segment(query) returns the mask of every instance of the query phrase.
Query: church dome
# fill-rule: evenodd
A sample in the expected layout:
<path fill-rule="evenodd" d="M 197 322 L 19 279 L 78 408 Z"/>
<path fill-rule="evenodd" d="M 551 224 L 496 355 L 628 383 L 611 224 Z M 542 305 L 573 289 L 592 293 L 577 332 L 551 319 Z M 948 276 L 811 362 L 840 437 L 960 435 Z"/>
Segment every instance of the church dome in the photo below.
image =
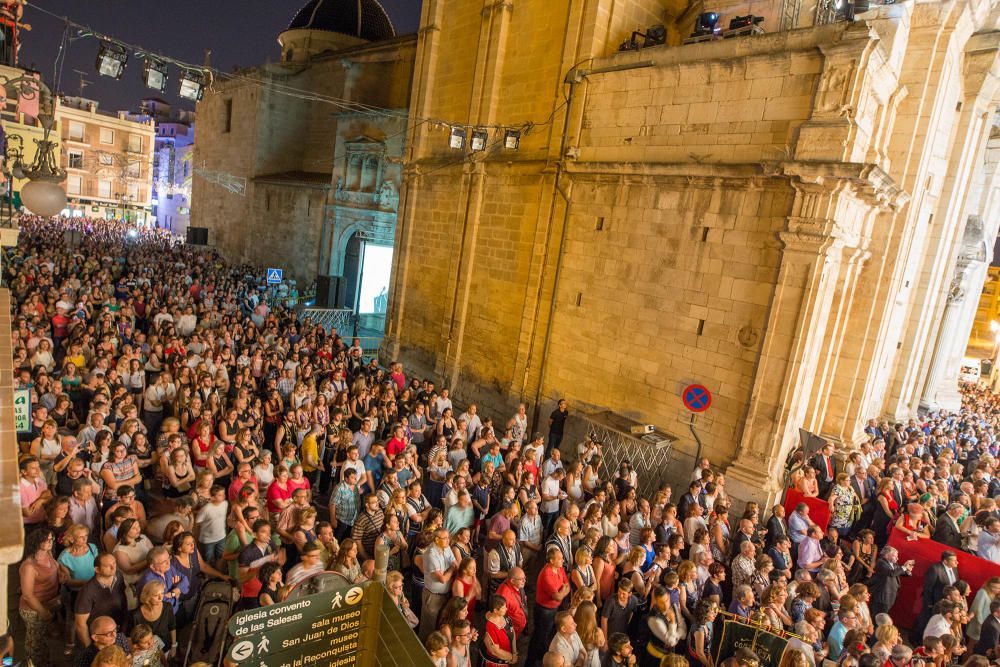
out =
<path fill-rule="evenodd" d="M 379 41 L 395 37 L 395 30 L 386 11 L 377 0 L 309 0 L 296 14 L 289 25 L 287 30 L 310 30 L 331 32 L 346 35 L 367 41 Z"/>

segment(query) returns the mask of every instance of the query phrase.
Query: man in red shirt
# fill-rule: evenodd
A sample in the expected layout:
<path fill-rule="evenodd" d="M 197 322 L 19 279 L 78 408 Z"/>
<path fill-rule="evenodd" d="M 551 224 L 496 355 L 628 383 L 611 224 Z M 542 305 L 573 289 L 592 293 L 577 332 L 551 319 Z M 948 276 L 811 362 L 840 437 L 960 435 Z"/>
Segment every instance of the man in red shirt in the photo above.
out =
<path fill-rule="evenodd" d="M 52 335 L 54 347 L 53 354 L 59 347 L 62 340 L 68 336 L 68 327 L 72 320 L 68 317 L 64 308 L 57 308 L 57 313 L 51 319 L 52 331 Z"/>
<path fill-rule="evenodd" d="M 512 567 L 503 583 L 497 588 L 496 593 L 505 599 L 507 606 L 507 615 L 511 620 L 516 636 L 521 636 L 526 625 L 525 596 L 523 589 L 526 582 L 526 576 L 524 570 L 519 567 Z"/>
<path fill-rule="evenodd" d="M 564 562 L 562 551 L 557 546 L 551 546 L 546 553 L 547 563 L 542 568 L 538 576 L 536 590 L 536 603 L 534 613 L 534 628 L 528 653 L 529 656 L 542 656 L 547 650 L 552 638 L 555 617 L 570 590 L 567 574 L 563 568 Z"/>

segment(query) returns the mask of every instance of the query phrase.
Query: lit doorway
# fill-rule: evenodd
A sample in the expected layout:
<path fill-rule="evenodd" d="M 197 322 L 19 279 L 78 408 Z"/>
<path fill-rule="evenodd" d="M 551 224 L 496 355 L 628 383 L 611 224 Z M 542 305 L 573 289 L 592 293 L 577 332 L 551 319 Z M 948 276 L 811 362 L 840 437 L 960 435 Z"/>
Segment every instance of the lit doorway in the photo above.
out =
<path fill-rule="evenodd" d="M 392 273 L 392 246 L 377 245 L 373 243 L 362 242 L 357 296 L 355 310 L 358 314 L 360 324 L 363 329 L 367 329 L 380 333 L 385 330 L 385 316 L 389 303 L 389 279 Z"/>
<path fill-rule="evenodd" d="M 393 254 L 393 247 L 378 245 L 365 242 L 362 246 L 360 274 L 356 312 L 360 315 L 376 315 L 384 318 L 387 308 L 388 296 Z"/>

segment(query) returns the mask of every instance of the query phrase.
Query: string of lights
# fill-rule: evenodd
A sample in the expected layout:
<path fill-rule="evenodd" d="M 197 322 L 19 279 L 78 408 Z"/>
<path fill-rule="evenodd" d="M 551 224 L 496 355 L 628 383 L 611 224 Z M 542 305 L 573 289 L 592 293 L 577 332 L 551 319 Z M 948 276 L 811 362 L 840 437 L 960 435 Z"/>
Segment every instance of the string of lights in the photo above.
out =
<path fill-rule="evenodd" d="M 201 100 L 206 89 L 210 89 L 215 81 L 235 81 L 270 89 L 274 93 L 296 98 L 328 104 L 346 112 L 400 119 L 413 120 L 450 130 L 449 145 L 456 149 L 465 149 L 465 141 L 462 136 L 472 136 L 469 144 L 473 151 L 483 150 L 487 142 L 482 133 L 499 132 L 503 134 L 505 148 L 516 150 L 522 133 L 551 122 L 557 108 L 546 120 L 539 123 L 528 121 L 513 125 L 490 124 L 473 124 L 437 118 L 411 116 L 407 111 L 376 106 L 300 88 L 268 78 L 251 76 L 242 72 L 226 73 L 207 65 L 196 65 L 111 36 L 31 2 L 30 6 L 35 10 L 65 23 L 67 34 L 70 28 L 77 30 L 77 38 L 94 38 L 100 42 L 95 66 L 99 74 L 116 79 L 123 77 L 130 52 L 143 60 L 143 80 L 148 87 L 161 93 L 165 92 L 169 76 L 169 67 L 174 66 L 181 71 L 178 94 L 181 98 L 196 102 Z M 58 58 L 65 58 L 65 48 L 61 46 L 57 58 L 57 69 L 61 69 Z"/>

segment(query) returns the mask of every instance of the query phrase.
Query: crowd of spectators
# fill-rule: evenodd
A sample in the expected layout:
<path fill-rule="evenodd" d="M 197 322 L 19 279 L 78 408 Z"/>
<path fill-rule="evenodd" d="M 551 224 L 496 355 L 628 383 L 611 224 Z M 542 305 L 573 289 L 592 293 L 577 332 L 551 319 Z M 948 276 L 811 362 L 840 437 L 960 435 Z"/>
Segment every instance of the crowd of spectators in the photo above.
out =
<path fill-rule="evenodd" d="M 1000 520 L 994 427 L 1000 407 L 989 393 L 969 390 L 963 411 L 892 425 L 871 420 L 858 450 L 792 456 L 788 483 L 803 495 L 828 501 L 831 518 L 826 530 L 812 522 L 806 502 L 786 517 L 781 504 L 765 509 L 750 501 L 735 514 L 722 473 L 702 459 L 683 490 L 664 485 L 642 498 L 637 474 L 626 460 L 609 474 L 600 441 L 563 442 L 569 408 L 564 401 L 532 429 L 524 405 L 509 415 L 482 415 L 474 404 L 456 409 L 446 387 L 407 375 L 401 364 L 366 360 L 359 345 L 283 309 L 268 310 L 260 270 L 229 265 L 210 250 L 192 248 L 157 230 L 139 230 L 114 221 L 22 218 L 18 246 L 2 262 L 12 298 L 15 385 L 32 391 L 31 431 L 19 437 L 21 504 L 27 539 L 18 583 L 23 652 L 41 667 L 62 660 L 77 665 L 152 667 L 181 661 L 180 642 L 196 613 L 200 592 L 210 578 L 230 582 L 238 592 L 237 610 L 278 604 L 303 580 L 330 570 L 355 584 L 374 578 L 376 551 L 389 555 L 385 589 L 439 666 L 512 665 L 567 667 L 716 665 L 712 655 L 723 615 L 763 625 L 790 639 L 781 666 L 903 667 L 958 662 L 980 667 L 1000 657 L 1000 577 L 973 591 L 958 575 L 956 554 L 961 549 L 1000 564 Z M 900 629 L 889 616 L 900 582 L 914 567 L 886 544 L 892 530 L 950 547 L 922 582 L 924 612 L 910 629 Z M 760 658 L 744 648 L 726 666 L 757 667 Z M 67 243 L 70 226 L 84 232 L 79 242 Z"/>

